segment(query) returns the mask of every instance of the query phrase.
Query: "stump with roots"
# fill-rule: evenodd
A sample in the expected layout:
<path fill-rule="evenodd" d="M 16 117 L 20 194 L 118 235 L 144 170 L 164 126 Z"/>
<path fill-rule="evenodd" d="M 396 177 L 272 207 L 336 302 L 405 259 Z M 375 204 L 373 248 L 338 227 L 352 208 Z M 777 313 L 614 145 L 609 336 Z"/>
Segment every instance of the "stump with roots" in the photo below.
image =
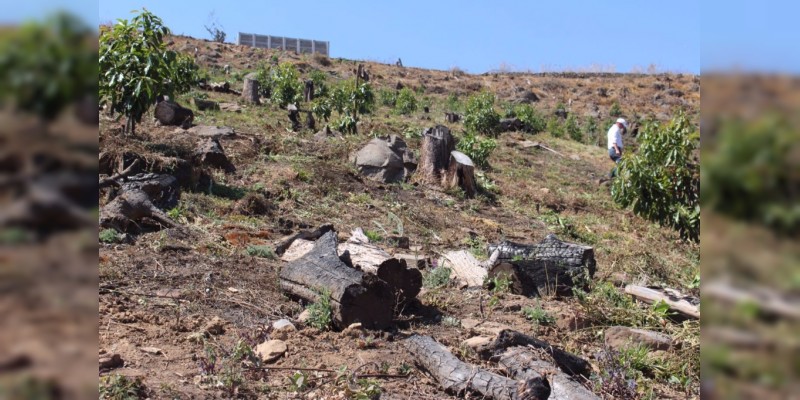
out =
<path fill-rule="evenodd" d="M 243 100 L 247 103 L 254 104 L 259 104 L 259 83 L 257 77 L 255 73 L 252 73 L 245 76 L 243 85 L 242 96 Z"/>

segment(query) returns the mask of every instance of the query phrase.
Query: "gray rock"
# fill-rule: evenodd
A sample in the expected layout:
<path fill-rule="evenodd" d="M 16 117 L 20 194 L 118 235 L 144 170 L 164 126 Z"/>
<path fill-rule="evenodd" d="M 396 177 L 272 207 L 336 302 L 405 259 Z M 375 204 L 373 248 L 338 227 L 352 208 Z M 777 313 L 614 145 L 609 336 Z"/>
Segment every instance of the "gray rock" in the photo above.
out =
<path fill-rule="evenodd" d="M 289 337 L 288 336 L 297 331 L 297 328 L 287 319 L 282 319 L 275 321 L 272 325 L 272 336 L 278 339 L 285 340 Z"/>
<path fill-rule="evenodd" d="M 417 161 L 413 153 L 402 139 L 396 135 L 392 135 L 387 139 L 377 138 L 373 139 L 365 146 L 354 155 L 353 161 L 357 166 L 359 173 L 371 179 L 387 183 L 394 183 L 403 181 L 410 176 L 412 172 L 416 169 Z"/>
<path fill-rule="evenodd" d="M 672 347 L 672 338 L 668 335 L 652 331 L 619 326 L 616 326 L 605 329 L 605 342 L 607 346 L 613 349 L 618 350 L 634 345 L 643 345 L 652 350 L 670 350 Z"/>

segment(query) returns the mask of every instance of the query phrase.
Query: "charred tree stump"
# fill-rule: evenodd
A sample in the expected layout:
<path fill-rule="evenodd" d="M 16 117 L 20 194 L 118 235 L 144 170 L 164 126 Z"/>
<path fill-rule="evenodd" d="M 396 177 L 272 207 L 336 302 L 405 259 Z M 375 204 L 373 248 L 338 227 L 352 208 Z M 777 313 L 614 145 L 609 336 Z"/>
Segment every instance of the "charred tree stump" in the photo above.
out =
<path fill-rule="evenodd" d="M 480 357 L 485 360 L 497 361 L 507 349 L 515 346 L 530 347 L 544 350 L 548 355 L 552 357 L 554 364 L 559 367 L 562 371 L 572 376 L 579 375 L 588 377 L 591 372 L 591 365 L 585 360 L 558 347 L 554 346 L 547 342 L 509 329 L 504 329 L 497 334 L 493 341 L 479 347 L 477 351 Z"/>
<path fill-rule="evenodd" d="M 359 321 L 366 329 L 382 329 L 388 327 L 392 321 L 395 302 L 386 282 L 373 275 L 365 273 L 350 267 L 342 261 L 337 253 L 336 232 L 330 231 L 317 240 L 312 250 L 302 257 L 284 266 L 280 273 L 280 283 L 282 290 L 292 296 L 311 302 L 319 301 L 322 291 L 330 293 L 333 323 L 339 329 Z"/>
<path fill-rule="evenodd" d="M 427 128 L 423 133 L 423 139 L 421 148 L 420 159 L 418 170 L 419 172 L 418 176 L 421 181 L 431 184 L 440 184 L 445 171 L 449 168 L 451 152 L 455 150 L 455 141 L 448 128 L 440 124 L 433 128 Z"/>
<path fill-rule="evenodd" d="M 535 379 L 541 377 L 549 377 L 552 392 L 549 399 L 556 400 L 600 400 L 600 397 L 585 388 L 580 382 L 558 370 L 550 363 L 539 359 L 536 352 L 527 347 L 510 347 L 499 358 L 498 363 L 508 374 L 511 378 L 519 380 Z"/>
<path fill-rule="evenodd" d="M 527 245 L 506 241 L 499 244 L 489 246 L 488 253 L 491 254 L 498 250 L 499 254 L 496 264 L 489 269 L 489 278 L 504 275 L 512 279 L 512 293 L 528 296 L 540 296 L 548 294 L 571 295 L 573 286 L 580 283 L 582 279 L 592 278 L 596 268 L 596 264 L 593 247 L 560 241 L 555 235 L 550 234 L 541 242 L 534 245 Z"/>
<path fill-rule="evenodd" d="M 216 138 L 210 138 L 201 142 L 200 142 L 194 153 L 195 158 L 200 165 L 204 165 L 222 169 L 228 172 L 235 172 L 236 168 L 228 159 L 218 139 Z"/>
<path fill-rule="evenodd" d="M 313 80 L 306 80 L 304 83 L 304 100 L 305 102 L 309 102 L 313 101 L 314 93 L 314 84 Z"/>
<path fill-rule="evenodd" d="M 163 125 L 169 125 L 182 126 L 185 130 L 192 126 L 191 125 L 194 117 L 193 113 L 190 109 L 182 107 L 177 103 L 167 100 L 159 102 L 156 106 L 155 111 L 155 118 Z"/>
<path fill-rule="evenodd" d="M 458 359 L 444 346 L 429 336 L 414 335 L 404 341 L 404 345 L 412 355 L 416 363 L 431 374 L 446 392 L 456 395 L 461 395 L 468 391 L 478 392 L 487 399 L 504 400 L 531 400 L 548 399 L 550 392 L 549 382 L 542 377 L 520 381 L 513 380 L 463 362 Z"/>
<path fill-rule="evenodd" d="M 460 115 L 456 113 L 446 112 L 445 115 L 445 120 L 449 123 L 455 123 L 459 121 L 460 119 Z"/>
<path fill-rule="evenodd" d="M 299 114 L 299 111 L 296 105 L 290 104 L 287 108 L 288 112 L 288 116 L 292 124 L 292 131 L 297 131 L 300 129 L 301 125 Z"/>
<path fill-rule="evenodd" d="M 259 104 L 259 83 L 257 79 L 257 75 L 255 73 L 251 73 L 246 75 L 244 79 L 242 94 L 243 99 L 246 103 L 255 104 Z"/>
<path fill-rule="evenodd" d="M 467 198 L 473 198 L 477 192 L 477 188 L 474 176 L 474 165 L 471 159 L 466 155 L 458 151 L 451 151 L 449 166 L 445 177 L 443 186 L 447 188 L 456 187 L 460 187 L 464 192 Z"/>
<path fill-rule="evenodd" d="M 167 227 L 175 227 L 180 226 L 174 222 L 161 210 L 156 207 L 151 201 L 148 194 L 141 190 L 135 189 L 124 192 L 101 209 L 100 216 L 100 226 L 104 228 L 113 228 L 120 232 L 127 232 L 131 225 L 145 218 L 151 219 Z"/>
<path fill-rule="evenodd" d="M 311 111 L 307 111 L 306 116 L 306 123 L 305 127 L 310 130 L 315 130 L 315 120 Z"/>
<path fill-rule="evenodd" d="M 148 173 L 141 173 L 127 177 L 125 182 L 121 184 L 122 191 L 131 191 L 140 190 L 146 193 L 152 203 L 157 207 L 161 209 L 171 209 L 178 205 L 181 192 L 177 179 L 171 175 Z M 135 161 L 132 166 L 136 164 Z"/>

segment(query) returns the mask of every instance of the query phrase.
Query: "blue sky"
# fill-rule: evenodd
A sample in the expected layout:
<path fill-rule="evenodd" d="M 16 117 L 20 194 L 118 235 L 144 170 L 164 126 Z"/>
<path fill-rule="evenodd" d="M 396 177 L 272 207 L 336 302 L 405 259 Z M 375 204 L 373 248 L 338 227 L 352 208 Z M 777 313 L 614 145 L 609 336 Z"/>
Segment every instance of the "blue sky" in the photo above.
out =
<path fill-rule="evenodd" d="M 238 32 L 268 34 L 330 41 L 332 57 L 393 62 L 399 57 L 405 65 L 439 69 L 459 68 L 475 73 L 501 68 L 517 70 L 540 70 L 585 69 L 594 66 L 625 72 L 655 64 L 662 70 L 696 73 L 700 71 L 700 22 L 698 1 L 539 1 L 417 1 L 323 1 L 309 0 L 301 2 L 196 0 L 192 1 L 104 0 L 99 2 L 99 19 L 101 23 L 132 16 L 129 11 L 145 7 L 159 16 L 175 33 L 204 38 L 210 38 L 203 25 L 211 23 L 210 13 L 228 34 L 228 41 L 235 41 Z"/>

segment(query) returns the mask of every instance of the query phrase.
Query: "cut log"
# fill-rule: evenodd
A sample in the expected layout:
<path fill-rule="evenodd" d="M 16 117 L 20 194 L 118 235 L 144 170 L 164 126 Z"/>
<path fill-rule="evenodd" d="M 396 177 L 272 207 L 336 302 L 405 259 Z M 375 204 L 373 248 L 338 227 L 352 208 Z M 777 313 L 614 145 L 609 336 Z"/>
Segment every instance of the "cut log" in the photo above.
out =
<path fill-rule="evenodd" d="M 458 251 L 451 251 L 442 255 L 438 262 L 438 267 L 446 267 L 451 269 L 451 276 L 458 281 L 460 286 L 473 287 L 482 287 L 487 275 L 487 271 L 480 266 L 480 262 L 468 251 L 464 250 Z"/>
<path fill-rule="evenodd" d="M 336 251 L 337 244 L 335 231 L 329 231 L 318 239 L 311 251 L 299 259 L 291 262 L 280 270 L 280 285 L 282 290 L 291 296 L 311 302 L 319 301 L 322 291 L 330 292 L 330 299 L 333 323 L 337 328 L 342 329 L 358 321 L 367 329 L 383 329 L 389 327 L 392 321 L 395 302 L 386 282 L 373 275 L 351 268 L 342 261 Z"/>
<path fill-rule="evenodd" d="M 154 114 L 157 120 L 163 125 L 171 125 L 180 126 L 187 130 L 191 126 L 194 116 L 192 110 L 184 107 L 172 101 L 165 100 L 159 102 L 156 106 Z"/>
<path fill-rule="evenodd" d="M 210 138 L 200 142 L 194 152 L 195 158 L 200 165 L 208 166 L 225 170 L 227 172 L 235 172 L 236 168 L 228 159 L 218 139 L 214 138 Z"/>
<path fill-rule="evenodd" d="M 243 101 L 246 103 L 255 104 L 259 104 L 259 84 L 256 73 L 250 73 L 244 77 L 244 81 L 243 85 L 242 94 Z"/>
<path fill-rule="evenodd" d="M 462 362 L 457 358 L 445 347 L 429 336 L 414 335 L 404 341 L 404 345 L 412 355 L 415 363 L 431 374 L 445 391 L 458 396 L 463 395 L 468 391 L 479 392 L 484 398 L 498 400 L 547 399 L 550 394 L 549 382 L 542 377 L 520 381 L 513 380 L 469 364 Z"/>
<path fill-rule="evenodd" d="M 474 176 L 474 165 L 471 159 L 466 155 L 458 151 L 452 151 L 450 157 L 449 165 L 443 186 L 446 188 L 459 187 L 464 191 L 466 198 L 473 198 L 477 192 L 477 188 Z"/>
<path fill-rule="evenodd" d="M 651 304 L 662 301 L 672 309 L 679 312 L 684 315 L 692 318 L 699 319 L 700 315 L 699 301 L 695 298 L 688 296 L 684 296 L 678 292 L 670 289 L 653 288 L 635 285 L 627 285 L 624 292 L 631 295 L 637 299 L 646 303 Z"/>
<path fill-rule="evenodd" d="M 448 128 L 440 124 L 433 128 L 424 129 L 418 170 L 418 174 L 420 181 L 438 185 L 442 182 L 442 178 L 450 163 L 451 152 L 455 150 L 455 141 Z"/>
<path fill-rule="evenodd" d="M 499 249 L 498 263 L 487 272 L 490 278 L 502 275 L 512 278 L 512 293 L 528 296 L 540 296 L 553 294 L 568 295 L 572 294 L 572 287 L 582 279 L 593 277 L 596 269 L 596 263 L 592 247 L 561 241 L 554 234 L 550 234 L 538 244 L 528 245 L 506 241 L 496 245 L 489 246 L 489 255 Z"/>
<path fill-rule="evenodd" d="M 422 286 L 422 274 L 417 268 L 408 267 L 405 260 L 398 260 L 377 246 L 369 243 L 369 239 L 365 236 L 360 228 L 356 228 L 348 241 L 338 244 L 337 253 L 342 259 L 347 259 L 353 267 L 374 275 L 386 282 L 389 286 L 396 304 L 403 305 L 418 295 Z M 307 254 L 313 247 L 313 242 L 305 240 L 298 239 L 286 250 L 281 259 L 285 261 L 293 261 Z"/>
<path fill-rule="evenodd" d="M 120 232 L 127 232 L 131 225 L 141 221 L 145 218 L 149 218 L 159 223 L 168 227 L 176 227 L 179 225 L 174 222 L 161 210 L 156 207 L 151 201 L 147 193 L 141 190 L 133 189 L 124 192 L 102 208 L 100 212 L 100 226 L 104 228 L 112 228 Z"/>
<path fill-rule="evenodd" d="M 280 256 L 289 248 L 296 239 L 312 240 L 316 240 L 326 233 L 333 230 L 333 224 L 325 224 L 313 231 L 301 231 L 287 237 L 283 238 L 275 248 L 275 253 Z"/>
<path fill-rule="evenodd" d="M 702 294 L 708 298 L 712 298 L 730 304 L 750 303 L 758 306 L 759 312 L 770 315 L 795 321 L 800 320 L 800 299 L 796 296 L 793 298 L 782 294 L 772 288 L 760 287 L 737 288 L 728 283 L 719 281 L 704 284 L 702 288 Z"/>
<path fill-rule="evenodd" d="M 554 364 L 559 367 L 562 371 L 570 375 L 580 375 L 588 377 L 591 371 L 591 365 L 585 360 L 558 347 L 554 346 L 547 342 L 512 330 L 503 330 L 497 336 L 493 342 L 478 349 L 478 353 L 482 359 L 496 361 L 501 358 L 501 355 L 509 348 L 517 346 L 528 346 L 537 349 L 541 349 L 547 354 L 552 357 Z"/>
<path fill-rule="evenodd" d="M 549 377 L 552 392 L 550 398 L 552 400 L 600 400 L 600 397 L 590 391 L 575 379 L 559 371 L 550 363 L 539 359 L 536 352 L 527 347 L 510 347 L 500 356 L 498 363 L 508 374 L 512 378 L 518 380 L 534 379 L 542 376 Z"/>

